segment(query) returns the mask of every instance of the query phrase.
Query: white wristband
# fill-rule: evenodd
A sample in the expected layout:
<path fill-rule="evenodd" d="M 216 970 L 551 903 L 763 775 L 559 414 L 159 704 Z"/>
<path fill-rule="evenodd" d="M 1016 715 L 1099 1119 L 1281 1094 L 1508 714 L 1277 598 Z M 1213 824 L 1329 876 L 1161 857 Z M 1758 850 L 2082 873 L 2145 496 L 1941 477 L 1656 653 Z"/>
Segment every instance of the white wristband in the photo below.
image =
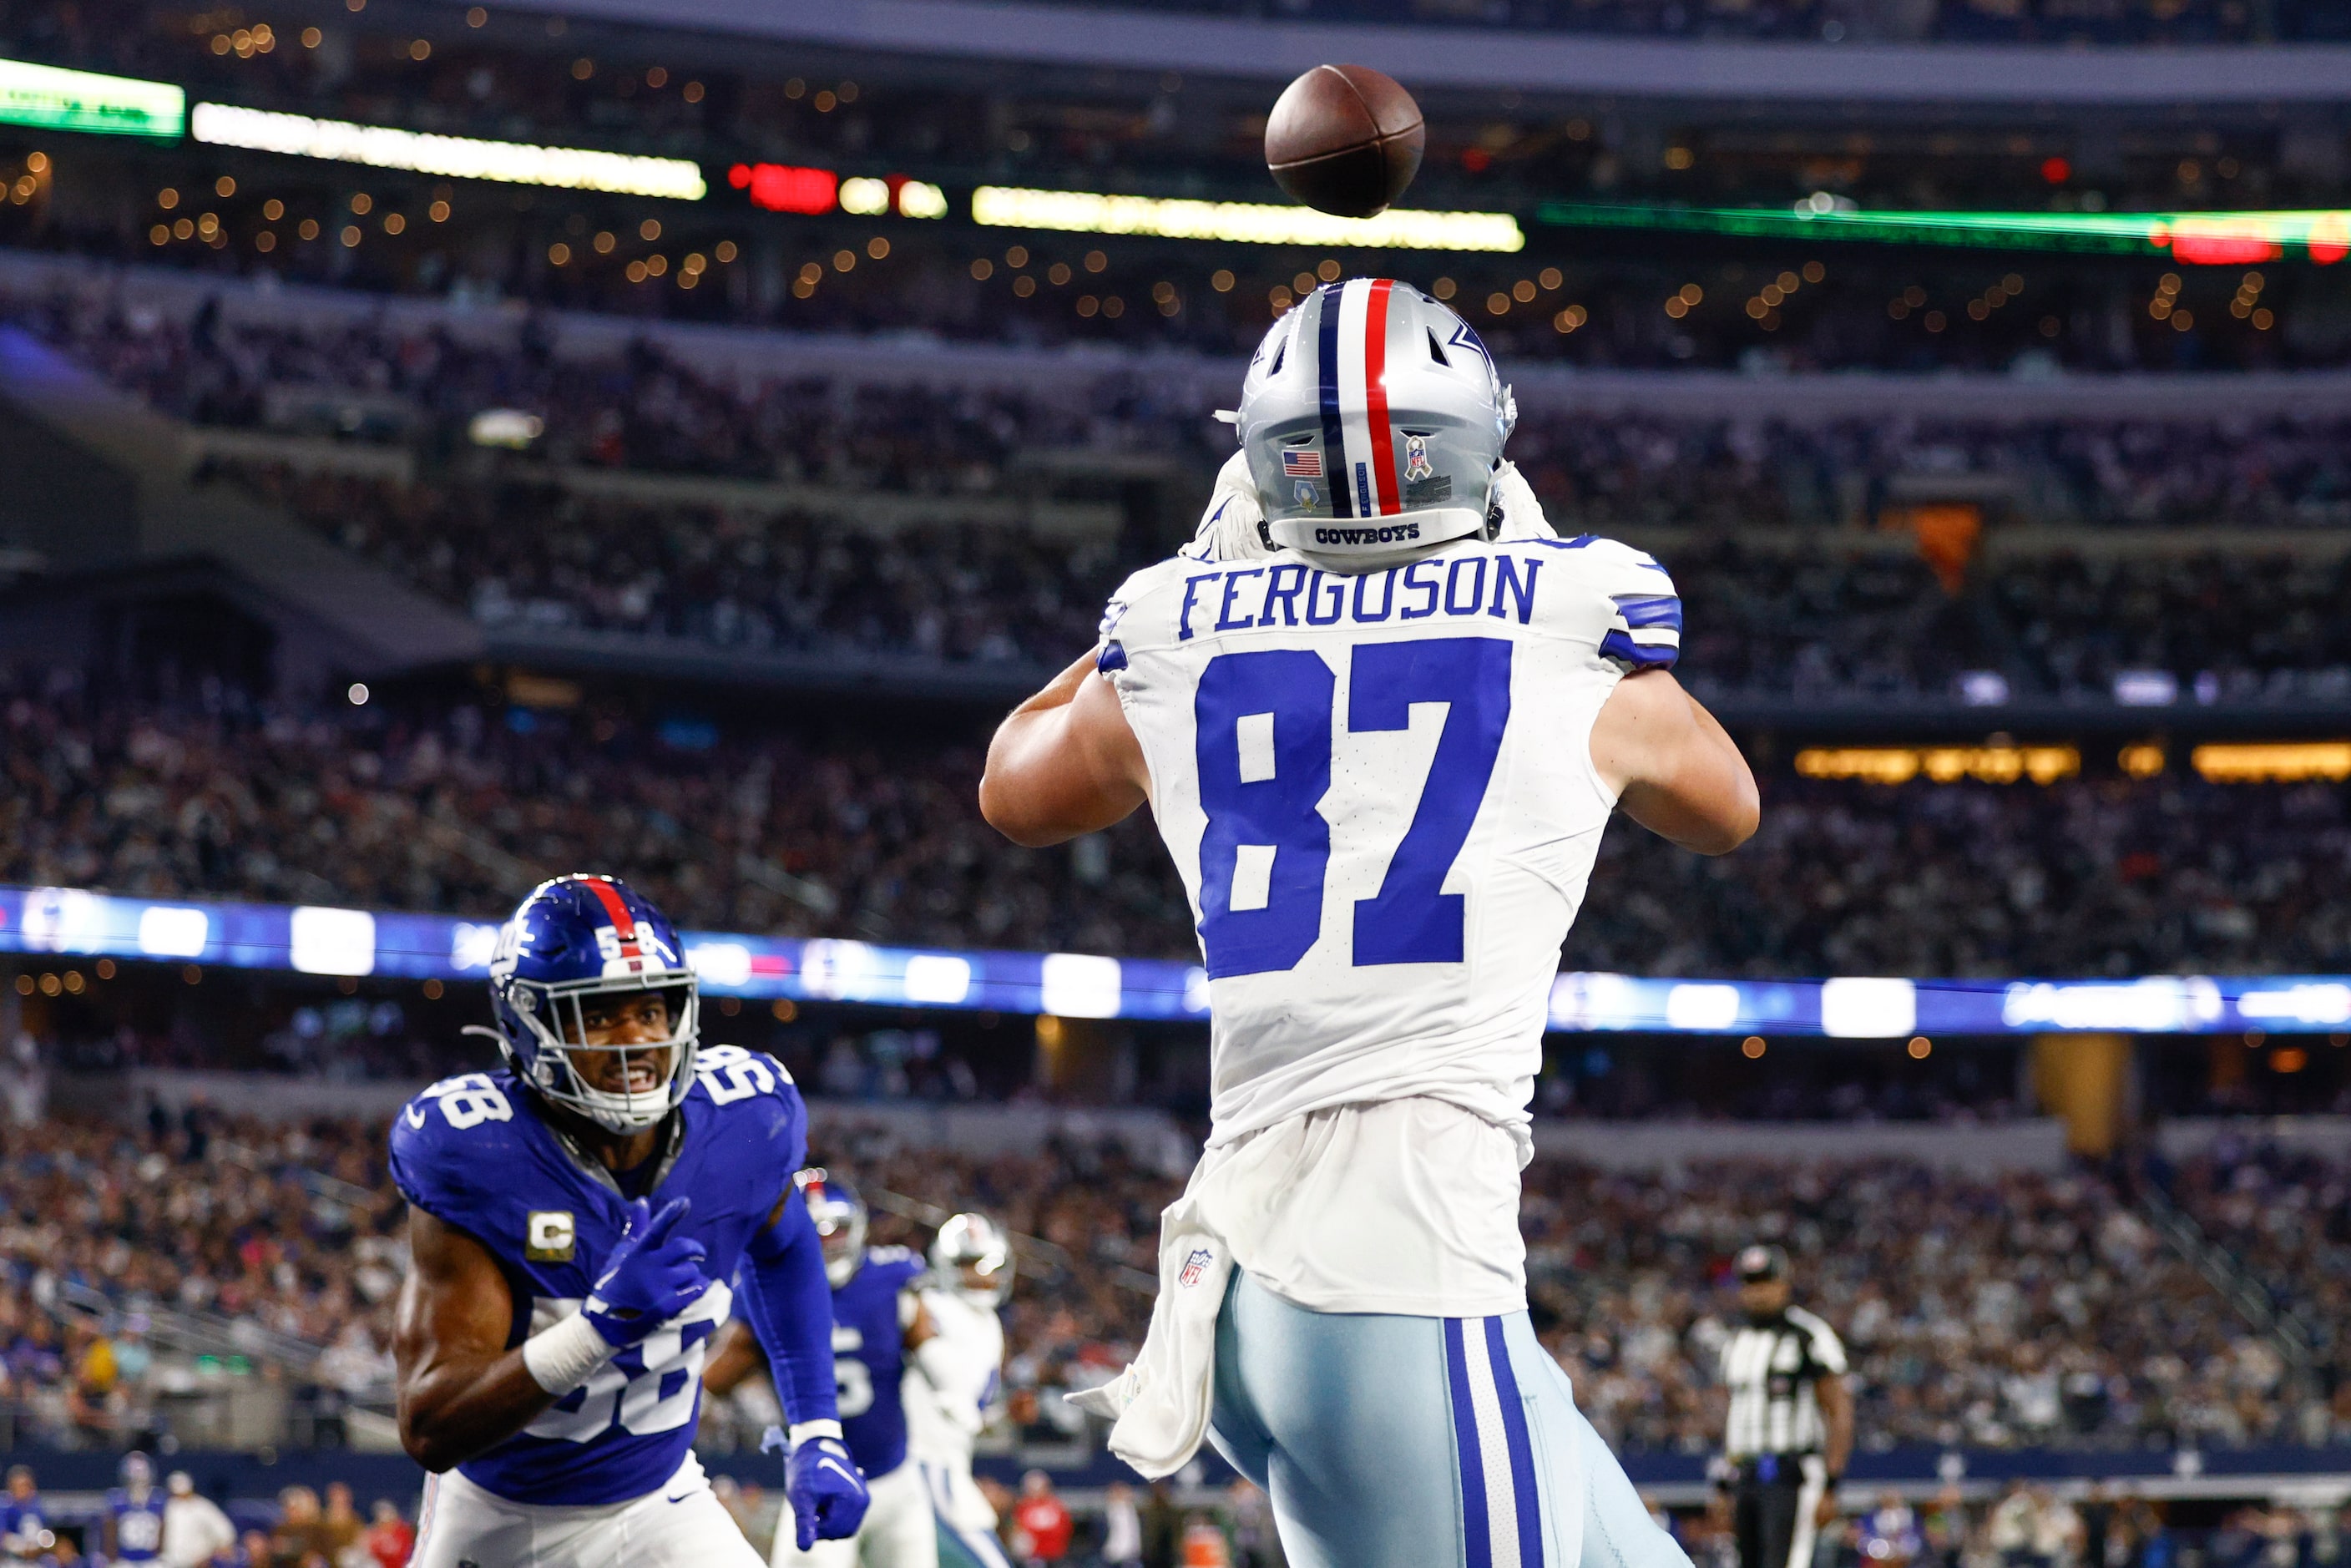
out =
<path fill-rule="evenodd" d="M 789 1439 L 792 1448 L 796 1449 L 804 1442 L 817 1438 L 842 1439 L 842 1429 L 838 1419 L 817 1419 L 793 1424 L 789 1429 Z"/>
<path fill-rule="evenodd" d="M 561 1397 L 584 1383 L 617 1353 L 583 1315 L 575 1312 L 528 1339 L 521 1348 L 524 1363 L 534 1381 L 546 1392 Z"/>

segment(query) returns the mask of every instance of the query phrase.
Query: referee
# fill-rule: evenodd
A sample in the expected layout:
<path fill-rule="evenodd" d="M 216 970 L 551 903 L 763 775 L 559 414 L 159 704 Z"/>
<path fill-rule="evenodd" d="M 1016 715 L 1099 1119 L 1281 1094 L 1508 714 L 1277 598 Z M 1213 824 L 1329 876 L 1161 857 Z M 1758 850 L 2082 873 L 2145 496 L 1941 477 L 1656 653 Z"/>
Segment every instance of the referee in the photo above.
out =
<path fill-rule="evenodd" d="M 1716 1470 L 1719 1507 L 1726 1508 L 1736 1537 L 1740 1568 L 1811 1568 L 1817 1530 L 1836 1517 L 1836 1491 L 1852 1448 L 1854 1426 L 1844 1346 L 1825 1321 L 1792 1304 L 1789 1259 L 1778 1246 L 1752 1245 L 1741 1250 L 1736 1262 L 1745 1321 L 1722 1347 L 1719 1375 L 1729 1396 L 1723 1457 Z"/>

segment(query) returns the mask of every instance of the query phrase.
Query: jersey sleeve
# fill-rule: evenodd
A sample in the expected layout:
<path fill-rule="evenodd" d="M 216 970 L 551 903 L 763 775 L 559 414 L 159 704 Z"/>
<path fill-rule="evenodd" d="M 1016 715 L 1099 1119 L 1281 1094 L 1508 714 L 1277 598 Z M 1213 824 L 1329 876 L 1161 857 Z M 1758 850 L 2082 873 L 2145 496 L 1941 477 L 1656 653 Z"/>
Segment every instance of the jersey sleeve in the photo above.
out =
<path fill-rule="evenodd" d="M 488 1073 L 467 1073 L 440 1082 L 408 1102 L 395 1116 L 389 1143 L 389 1168 L 396 1188 L 409 1204 L 452 1226 L 473 1233 L 482 1229 L 492 1197 L 481 1187 L 481 1172 L 501 1168 L 509 1155 L 517 1110 L 508 1086 Z"/>
<path fill-rule="evenodd" d="M 1606 620 L 1599 640 L 1599 656 L 1627 672 L 1672 668 L 1677 661 L 1681 639 L 1682 604 L 1671 576 L 1650 554 L 1617 541 L 1589 537 L 1568 544 L 1581 553 L 1580 565 L 1596 593 L 1606 601 Z"/>
<path fill-rule="evenodd" d="M 1841 1375 L 1848 1372 L 1848 1360 L 1840 1338 L 1824 1320 L 1808 1314 L 1803 1325 L 1807 1334 L 1807 1354 L 1821 1374 Z"/>

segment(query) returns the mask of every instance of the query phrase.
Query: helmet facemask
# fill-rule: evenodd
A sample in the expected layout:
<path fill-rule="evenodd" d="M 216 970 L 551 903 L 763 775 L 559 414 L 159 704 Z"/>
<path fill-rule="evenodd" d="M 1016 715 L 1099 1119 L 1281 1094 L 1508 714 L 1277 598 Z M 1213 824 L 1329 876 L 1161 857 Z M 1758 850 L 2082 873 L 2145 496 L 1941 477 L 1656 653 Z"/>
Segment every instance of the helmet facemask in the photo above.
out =
<path fill-rule="evenodd" d="M 690 970 L 643 977 L 593 977 L 549 984 L 509 977 L 498 990 L 500 1011 L 530 1033 L 538 1049 L 524 1054 L 501 1039 L 511 1068 L 546 1099 L 576 1112 L 611 1132 L 628 1134 L 655 1126 L 677 1106 L 691 1089 L 698 1031 L 698 990 Z M 590 1044 L 590 1011 L 596 1002 L 649 995 L 660 996 L 667 1004 L 668 1034 L 659 1039 Z M 615 1091 L 601 1086 L 601 1073 L 581 1071 L 584 1060 L 600 1062 L 617 1056 L 623 1060 L 623 1083 L 630 1083 L 628 1058 L 666 1053 L 668 1071 L 651 1084 Z"/>

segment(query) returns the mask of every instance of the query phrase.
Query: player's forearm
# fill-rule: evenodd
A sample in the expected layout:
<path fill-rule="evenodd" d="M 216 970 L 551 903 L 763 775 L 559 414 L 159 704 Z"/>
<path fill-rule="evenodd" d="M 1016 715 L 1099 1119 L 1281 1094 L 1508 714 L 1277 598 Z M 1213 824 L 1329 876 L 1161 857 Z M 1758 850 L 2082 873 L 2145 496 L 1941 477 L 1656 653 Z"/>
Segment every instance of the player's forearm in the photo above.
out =
<path fill-rule="evenodd" d="M 832 1303 L 819 1239 L 805 1206 L 794 1201 L 784 1206 L 778 1220 L 759 1232 L 747 1254 L 739 1305 L 768 1360 L 778 1396 L 792 1427 L 814 1420 L 837 1420 L 836 1384 L 831 1347 Z"/>
<path fill-rule="evenodd" d="M 432 1362 L 402 1376 L 397 1411 L 402 1445 L 413 1459 L 431 1472 L 443 1472 L 478 1455 L 521 1431 L 560 1396 L 538 1384 L 518 1346 L 483 1362 Z"/>

